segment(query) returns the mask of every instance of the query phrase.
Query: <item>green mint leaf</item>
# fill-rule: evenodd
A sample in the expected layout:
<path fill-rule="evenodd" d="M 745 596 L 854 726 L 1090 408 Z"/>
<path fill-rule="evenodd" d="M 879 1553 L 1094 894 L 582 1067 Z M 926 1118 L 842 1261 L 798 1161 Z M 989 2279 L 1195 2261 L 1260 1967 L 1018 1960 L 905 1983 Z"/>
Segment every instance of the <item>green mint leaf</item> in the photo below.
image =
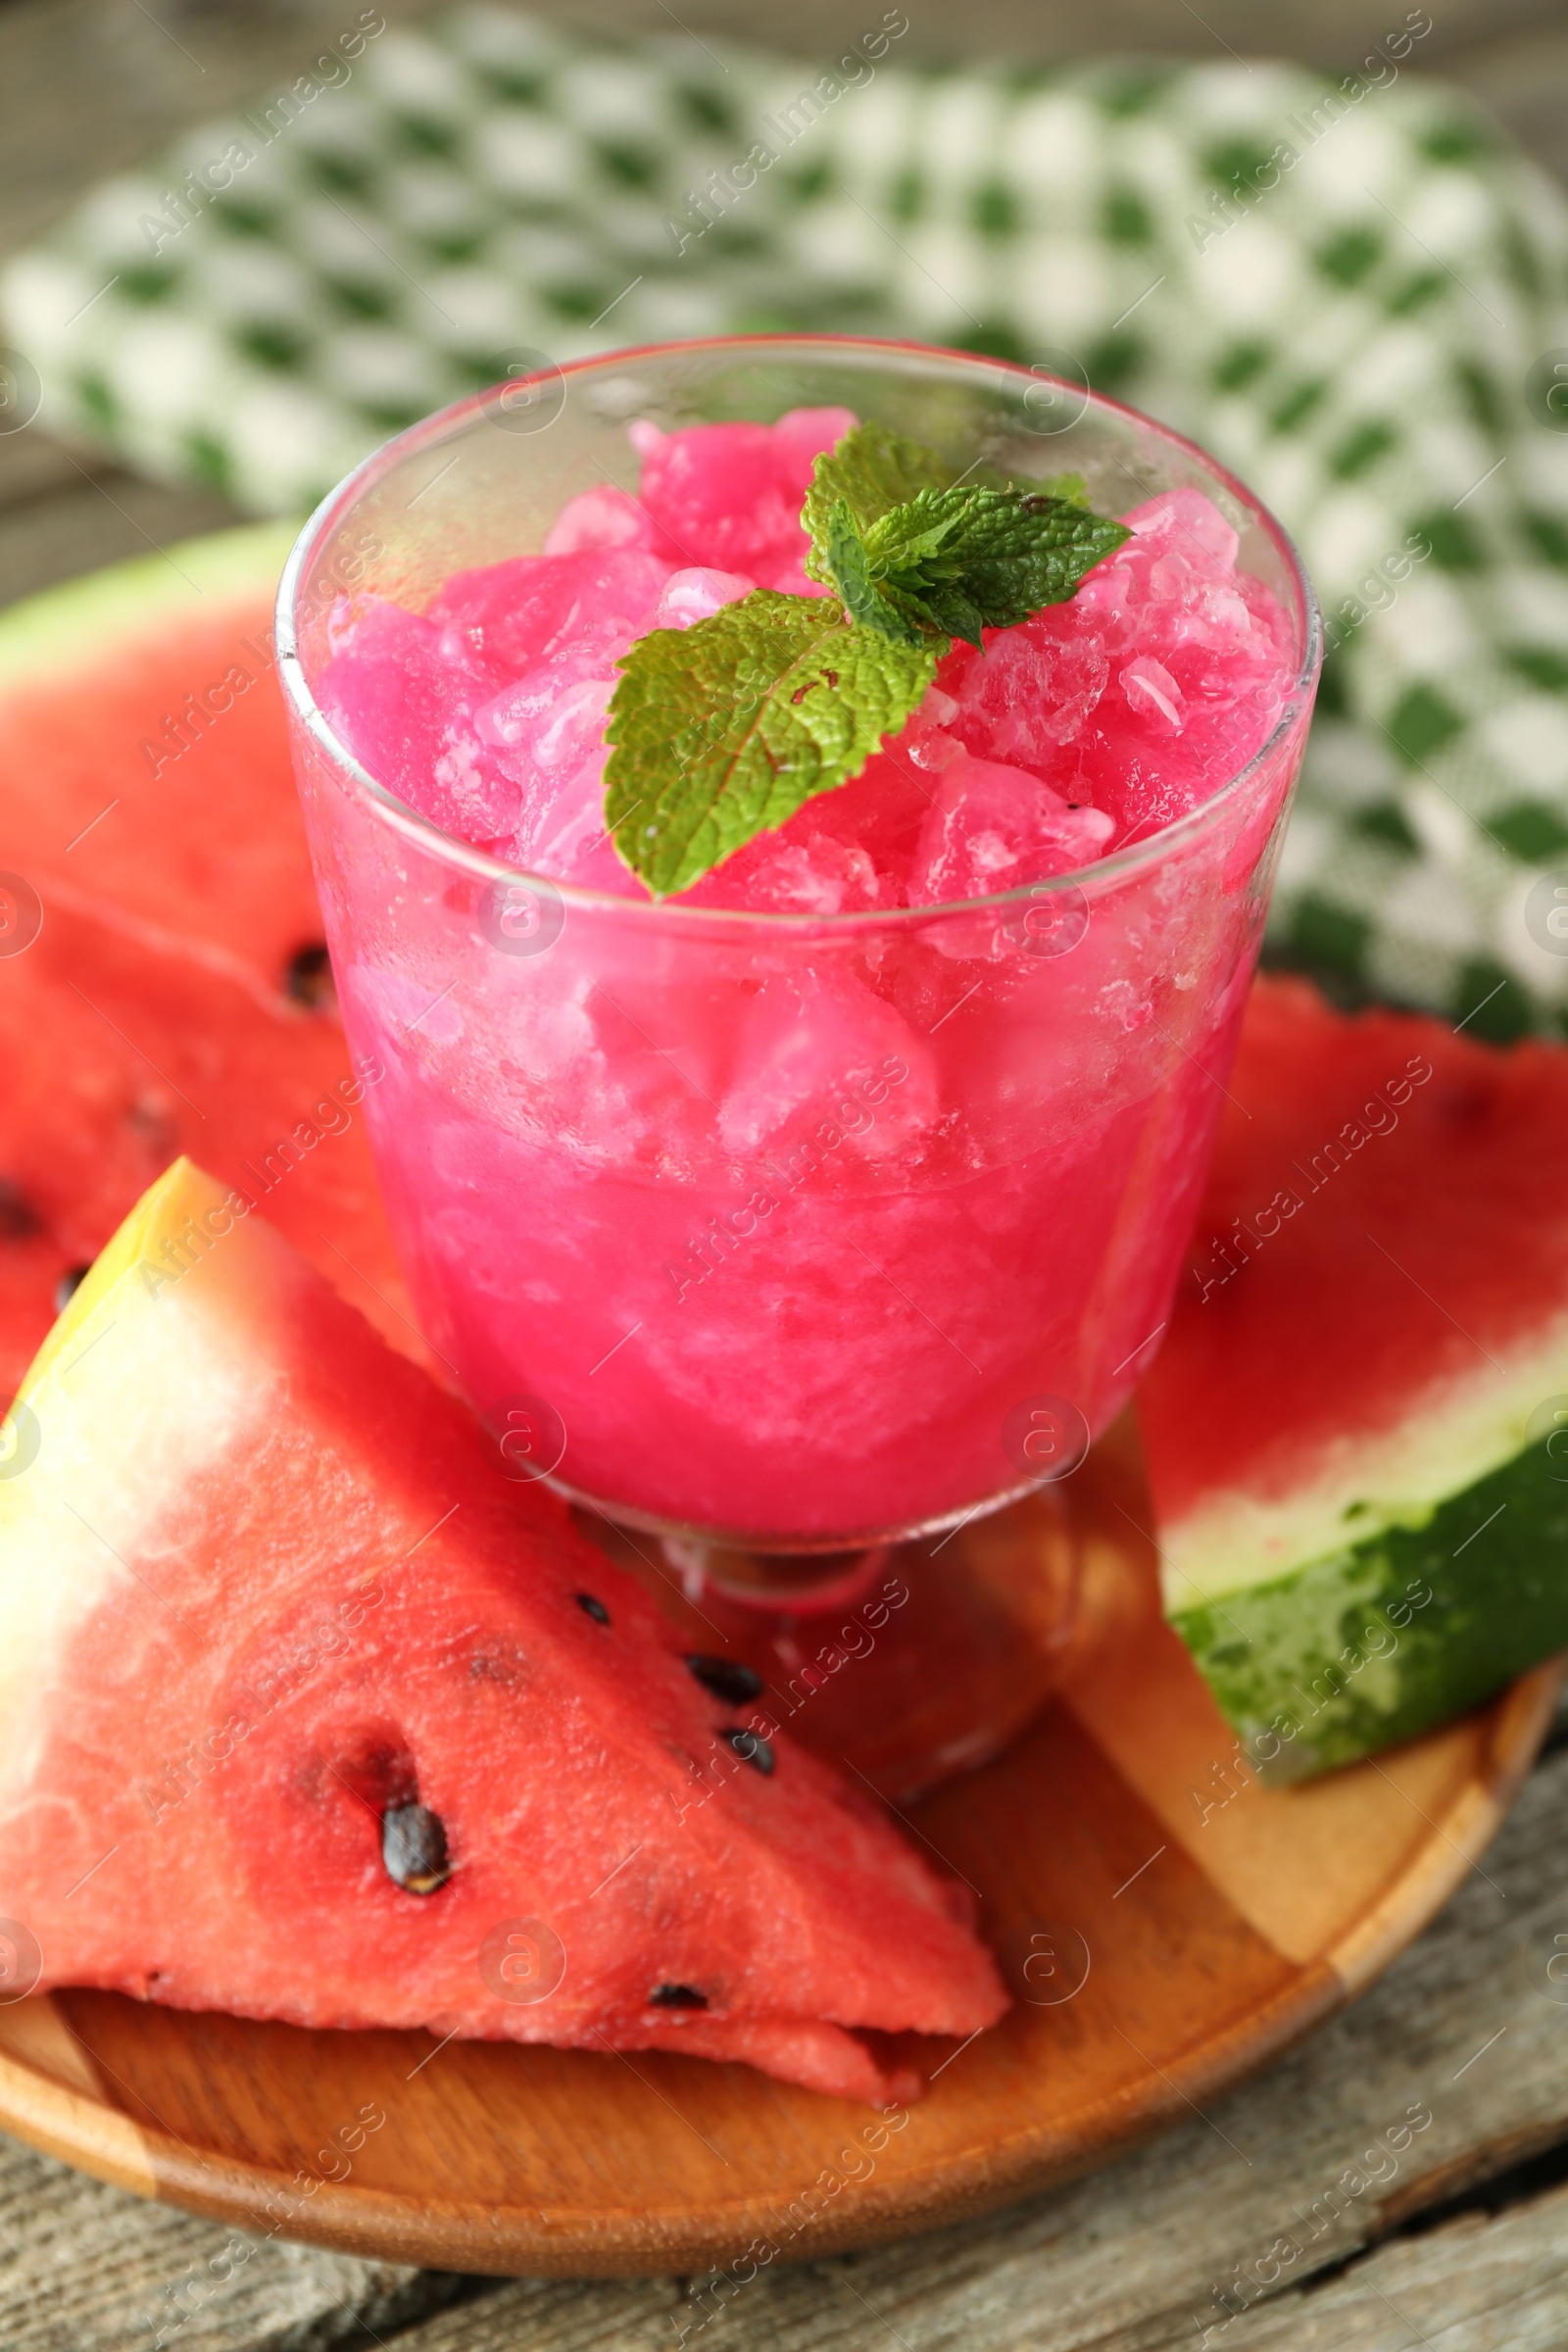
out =
<path fill-rule="evenodd" d="M 920 610 L 905 611 L 899 594 L 876 569 L 846 500 L 838 500 L 828 514 L 822 547 L 823 576 L 837 586 L 839 595 L 853 619 L 877 631 L 885 638 L 908 646 L 929 641 L 932 632 Z"/>
<path fill-rule="evenodd" d="M 1048 490 L 957 486 L 925 489 L 866 524 L 839 498 L 826 513 L 813 551 L 819 575 L 834 586 L 857 620 L 900 644 L 915 642 L 921 632 L 954 636 L 978 646 L 982 627 L 1008 627 L 1072 595 L 1088 572 L 1130 536 L 1126 526 Z"/>
<path fill-rule="evenodd" d="M 809 799 L 857 775 L 887 734 L 896 733 L 920 704 L 948 643 L 928 633 L 908 644 L 856 623 L 836 599 L 811 599 L 760 589 L 682 631 L 656 629 L 635 642 L 622 659 L 607 720 L 606 815 L 618 854 L 658 896 L 682 891 L 761 831 L 778 828 Z"/>
<path fill-rule="evenodd" d="M 801 518 L 813 543 L 806 564 L 809 575 L 832 587 L 834 576 L 818 565 L 818 557 L 826 545 L 836 508 L 843 503 L 856 528 L 862 532 L 893 509 L 914 500 L 922 491 L 945 489 L 954 481 L 956 470 L 932 451 L 890 428 L 871 422 L 854 425 L 831 450 L 816 458 L 811 485 L 807 494 Z"/>
<path fill-rule="evenodd" d="M 927 492 L 883 516 L 864 533 L 864 570 L 886 600 L 901 637 L 912 619 L 979 646 L 981 626 L 1007 627 L 1072 596 L 1088 572 L 1131 536 L 1125 525 L 1048 492 L 962 487 Z"/>
<path fill-rule="evenodd" d="M 939 454 L 878 423 L 858 424 L 817 461 L 802 515 L 812 541 L 806 569 L 836 595 L 818 601 L 760 589 L 684 631 L 651 631 L 624 656 L 607 722 L 606 815 L 618 854 L 658 896 L 681 892 L 758 834 L 784 824 L 808 800 L 850 779 L 917 708 L 954 637 L 979 645 L 984 626 L 1006 626 L 1073 594 L 1085 574 L 1127 537 L 1126 527 L 1091 513 L 1080 475 L 1019 485 L 983 466 L 960 478 Z"/>

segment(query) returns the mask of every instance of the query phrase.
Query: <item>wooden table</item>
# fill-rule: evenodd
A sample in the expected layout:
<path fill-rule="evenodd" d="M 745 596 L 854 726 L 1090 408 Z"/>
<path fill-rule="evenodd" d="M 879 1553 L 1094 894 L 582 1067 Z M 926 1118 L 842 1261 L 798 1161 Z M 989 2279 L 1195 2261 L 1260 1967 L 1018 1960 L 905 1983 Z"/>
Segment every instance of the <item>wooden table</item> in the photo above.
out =
<path fill-rule="evenodd" d="M 1227 2351 L 1388 2352 L 1438 2340 L 1446 2352 L 1532 2352 L 1568 2343 L 1568 1988 L 1546 1973 L 1568 1941 L 1568 1725 L 1549 1746 L 1497 1844 L 1437 1923 L 1364 2000 L 1222 2106 L 1077 2186 L 906 2245 L 764 2274 L 705 2328 L 681 2278 L 625 2283 L 494 2282 L 381 2267 L 270 2240 L 221 2285 L 223 2230 L 113 2191 L 0 2138 L 0 2344 L 6 2352 L 145 2352 L 174 2316 L 180 2352 L 290 2352 L 395 2341 L 400 2352 L 661 2352 L 684 2339 L 708 2352 L 812 2347 L 1127 2352 L 1222 2343 Z M 0 255 L 36 233 L 95 178 L 287 67 L 344 16 L 329 0 L 245 5 L 180 0 L 15 0 L 0 7 Z M 27 431 L 0 440 L 0 601 L 232 518 L 219 500 L 157 488 Z M 1470 85 L 1561 175 L 1568 176 L 1568 7 L 1543 0 L 1445 0 L 1423 62 Z M 1255 0 L 1107 0 L 1095 27 L 1104 44 L 1207 54 L 1257 40 Z M 1269 13 L 1271 37 L 1317 65 L 1347 61 L 1403 12 L 1358 0 L 1289 0 Z M 963 19 L 970 43 L 1040 56 L 1070 51 L 1083 18 L 1063 0 L 971 0 Z M 1315 2205 L 1338 2216 L 1314 2242 L 1311 2271 L 1220 2302 L 1237 2264 L 1264 2267 L 1274 2239 Z M 1366 2146 L 1416 2103 L 1434 2118 L 1393 2175 L 1377 2182 L 1356 2169 Z M 699 32 L 775 27 L 755 0 L 682 0 L 681 21 Z M 849 25 L 842 0 L 808 0 L 794 16 L 795 43 L 807 50 Z M 660 0 L 597 0 L 573 22 L 668 27 Z M 911 8 L 910 47 L 937 56 L 954 43 L 952 15 Z M 405 0 L 380 0 L 390 18 L 414 13 Z"/>

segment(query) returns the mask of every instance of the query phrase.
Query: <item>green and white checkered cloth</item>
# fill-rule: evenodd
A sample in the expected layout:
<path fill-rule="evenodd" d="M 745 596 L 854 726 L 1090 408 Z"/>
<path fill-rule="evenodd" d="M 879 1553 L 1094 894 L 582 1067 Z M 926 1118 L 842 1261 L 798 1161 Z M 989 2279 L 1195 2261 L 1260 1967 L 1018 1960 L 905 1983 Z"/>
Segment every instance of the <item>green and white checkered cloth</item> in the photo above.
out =
<path fill-rule="evenodd" d="M 390 430 L 524 361 L 731 328 L 809 327 L 910 336 L 1017 357 L 1128 399 L 1202 441 L 1249 481 L 1296 532 L 1322 594 L 1334 648 L 1279 890 L 1274 946 L 1382 996 L 1440 1008 L 1485 1035 L 1568 1027 L 1568 944 L 1542 916 L 1554 870 L 1568 867 L 1568 208 L 1557 190 L 1452 93 L 1412 74 L 1424 12 L 1341 82 L 1265 64 L 924 72 L 900 63 L 903 12 L 891 9 L 842 53 L 793 63 L 677 35 L 614 47 L 504 12 L 449 13 L 421 31 L 381 31 L 376 14 L 239 119 L 205 123 L 144 172 L 105 183 L 0 283 L 4 332 L 39 374 L 43 423 L 167 481 L 212 483 L 260 514 L 302 509 Z"/>

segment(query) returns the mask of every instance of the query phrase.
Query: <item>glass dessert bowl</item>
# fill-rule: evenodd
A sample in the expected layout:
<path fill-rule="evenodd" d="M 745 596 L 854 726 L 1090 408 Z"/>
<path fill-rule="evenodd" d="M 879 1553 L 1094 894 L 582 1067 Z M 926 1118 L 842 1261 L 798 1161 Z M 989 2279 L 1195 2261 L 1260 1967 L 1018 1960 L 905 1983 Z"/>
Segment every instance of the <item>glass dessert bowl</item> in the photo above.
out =
<path fill-rule="evenodd" d="M 1027 369 L 945 352 L 834 338 L 743 337 L 609 356 L 465 402 L 392 441 L 322 505 L 291 557 L 277 608 L 279 666 L 340 1002 L 354 1054 L 384 1068 L 366 1104 L 383 1193 L 425 1334 L 477 1412 L 501 1475 L 547 1479 L 670 1594 L 698 1644 L 762 1676 L 803 1731 L 900 1789 L 990 1751 L 1035 1709 L 1059 1669 L 1076 1574 L 1058 1489 L 1125 1401 L 1158 1342 L 1200 1189 L 1312 703 L 1320 640 L 1311 590 L 1279 525 L 1195 447 L 1108 401 L 1063 402 Z M 1069 472 L 1101 515 L 1133 516 L 1132 534 L 1070 598 L 945 656 L 920 706 L 862 768 L 672 895 L 656 899 L 626 867 L 603 799 L 605 709 L 627 647 L 654 629 L 687 628 L 758 588 L 812 596 L 796 502 L 852 416 L 909 436 L 959 476 L 1032 484 Z M 694 729 L 671 711 L 672 766 L 700 760 Z M 706 441 L 694 426 L 773 426 Z"/>

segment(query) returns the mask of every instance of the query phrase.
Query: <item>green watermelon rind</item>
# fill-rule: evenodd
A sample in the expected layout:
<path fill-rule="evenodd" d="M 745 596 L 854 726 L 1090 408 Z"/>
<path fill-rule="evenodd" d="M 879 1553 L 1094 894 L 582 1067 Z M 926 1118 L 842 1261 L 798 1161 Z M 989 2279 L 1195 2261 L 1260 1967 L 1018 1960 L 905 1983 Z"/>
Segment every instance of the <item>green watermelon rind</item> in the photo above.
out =
<path fill-rule="evenodd" d="M 1421 1514 L 1420 1524 L 1383 1527 L 1357 1544 L 1170 1617 L 1227 1718 L 1268 1783 L 1292 1783 L 1421 1735 L 1487 1700 L 1515 1677 L 1568 1643 L 1568 1475 L 1548 1437 Z"/>
<path fill-rule="evenodd" d="M 1433 1508 L 1511 1461 L 1533 1438 L 1535 1417 L 1545 1402 L 1568 1395 L 1568 1315 L 1553 1312 L 1540 1331 L 1506 1347 L 1501 1363 L 1493 1360 L 1460 1379 L 1424 1383 L 1419 1364 L 1411 1366 L 1410 1390 L 1396 1417 L 1383 1429 L 1346 1431 L 1335 1445 L 1302 1462 L 1294 1480 L 1270 1463 L 1264 1477 L 1207 1491 L 1160 1527 L 1161 1580 L 1167 1616 L 1265 1581 L 1341 1550 L 1348 1532 L 1362 1543 L 1388 1527 L 1425 1524 Z"/>
<path fill-rule="evenodd" d="M 177 543 L 162 553 L 113 565 L 36 594 L 0 612 L 0 693 L 46 684 L 49 679 L 100 666 L 106 643 L 161 637 L 181 609 L 209 610 L 267 594 L 276 583 L 300 525 L 290 521 L 242 526 Z"/>

